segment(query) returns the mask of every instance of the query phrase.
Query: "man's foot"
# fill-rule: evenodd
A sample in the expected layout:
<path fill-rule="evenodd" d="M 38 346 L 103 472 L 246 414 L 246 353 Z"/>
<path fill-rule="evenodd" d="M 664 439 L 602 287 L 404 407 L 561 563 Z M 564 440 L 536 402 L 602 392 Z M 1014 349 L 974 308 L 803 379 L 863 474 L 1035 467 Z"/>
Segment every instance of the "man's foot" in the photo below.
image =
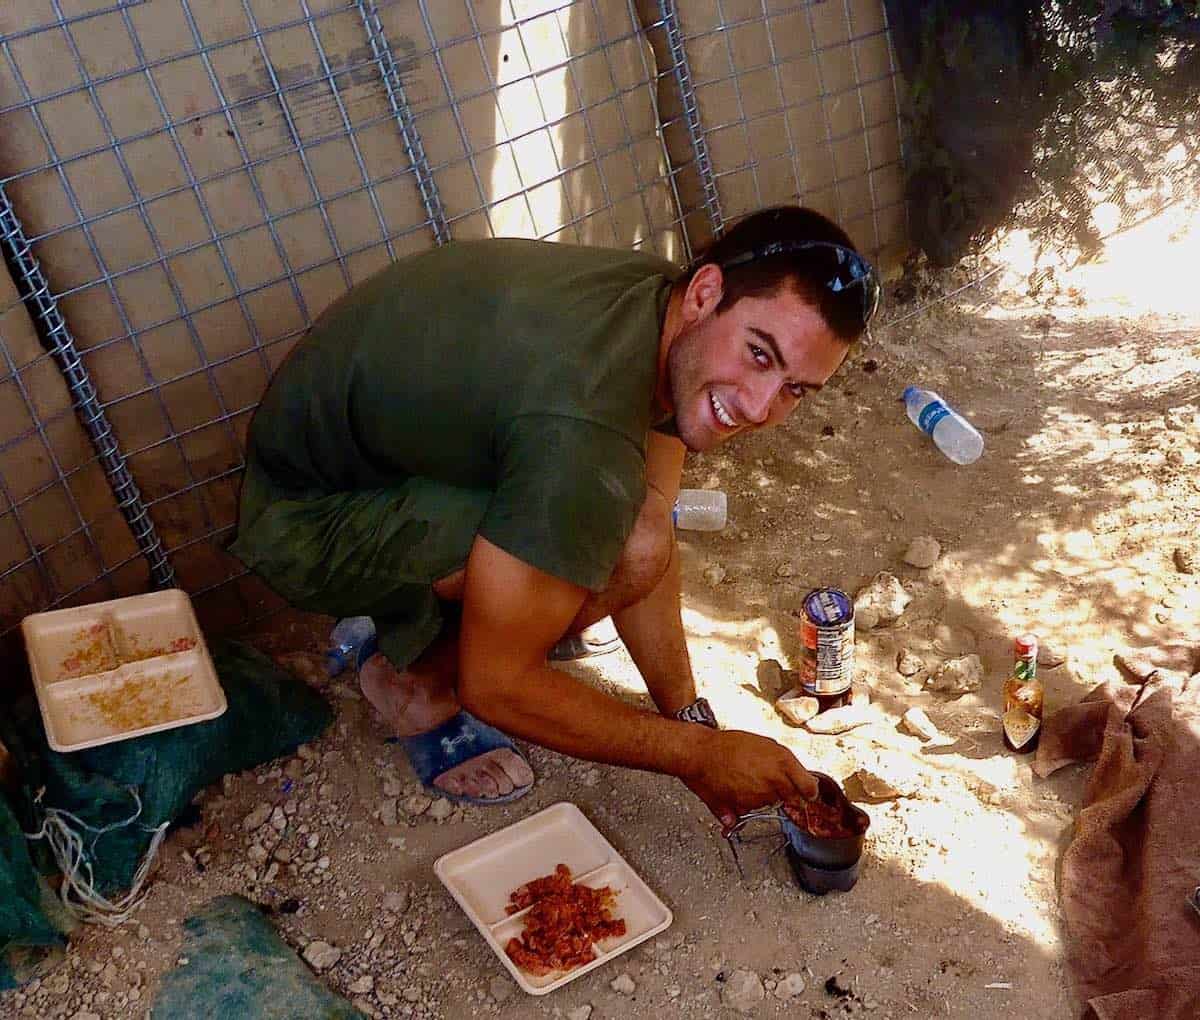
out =
<path fill-rule="evenodd" d="M 364 694 L 398 738 L 413 738 L 444 726 L 462 712 L 453 692 L 453 685 L 439 667 L 445 657 L 434 653 L 427 669 L 418 668 L 399 671 L 380 653 L 365 662 L 359 674 L 359 683 Z M 488 802 L 503 799 L 532 784 L 534 776 L 528 764 L 511 746 L 490 748 L 465 760 L 455 760 L 458 740 L 470 740 L 477 728 L 469 727 L 450 739 L 445 759 L 450 766 L 421 780 L 451 797 Z M 444 749 L 447 741 L 430 747 L 423 758 L 436 757 L 439 747 Z M 437 760 L 430 760 L 430 768 L 437 769 Z M 495 745 L 496 739 L 490 738 L 483 743 Z"/>

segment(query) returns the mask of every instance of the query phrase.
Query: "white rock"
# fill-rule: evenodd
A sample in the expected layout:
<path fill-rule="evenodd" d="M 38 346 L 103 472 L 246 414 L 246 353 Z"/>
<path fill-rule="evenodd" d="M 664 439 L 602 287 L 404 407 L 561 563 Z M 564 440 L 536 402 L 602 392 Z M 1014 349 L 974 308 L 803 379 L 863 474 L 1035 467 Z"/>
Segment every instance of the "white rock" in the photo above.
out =
<path fill-rule="evenodd" d="M 983 677 L 983 668 L 979 655 L 971 654 L 963 657 L 946 661 L 926 681 L 926 686 L 933 690 L 957 695 L 976 691 L 980 688 Z"/>
<path fill-rule="evenodd" d="M 941 546 L 935 539 L 929 536 L 919 536 L 911 541 L 904 555 L 904 563 L 919 569 L 928 569 L 936 563 L 941 553 Z"/>
<path fill-rule="evenodd" d="M 347 987 L 347 991 L 351 994 L 358 995 L 370 993 L 373 989 L 374 985 L 374 980 L 372 976 L 368 974 L 358 978 Z"/>
<path fill-rule="evenodd" d="M 782 694 L 775 704 L 776 710 L 788 720 L 798 726 L 802 726 L 817 714 L 820 706 L 816 698 L 804 695 L 799 688 L 794 688 Z"/>
<path fill-rule="evenodd" d="M 397 812 L 398 802 L 396 798 L 389 798 L 380 802 L 379 811 L 381 824 L 385 826 L 396 826 L 398 819 L 398 814 Z"/>
<path fill-rule="evenodd" d="M 252 832 L 258 829 L 270 818 L 273 809 L 271 804 L 267 803 L 261 803 L 252 810 L 249 814 L 244 817 L 242 825 L 244 830 L 248 832 Z"/>
<path fill-rule="evenodd" d="M 429 816 L 439 822 L 444 821 L 451 816 L 454 810 L 454 806 L 452 802 L 445 798 L 440 798 L 433 802 L 428 811 Z"/>
<path fill-rule="evenodd" d="M 776 985 L 774 992 L 775 997 L 782 1000 L 799 996 L 805 991 L 805 980 L 801 974 L 793 972 L 783 977 Z"/>
<path fill-rule="evenodd" d="M 489 993 L 498 1003 L 502 1003 L 511 997 L 513 989 L 513 983 L 510 978 L 498 975 L 492 978 L 489 982 L 488 989 Z"/>
<path fill-rule="evenodd" d="M 315 940 L 307 945 L 303 952 L 303 957 L 316 971 L 324 971 L 336 964 L 341 959 L 341 950 L 321 940 Z"/>
<path fill-rule="evenodd" d="M 910 763 L 899 755 L 880 755 L 877 762 L 861 765 L 850 777 L 856 779 L 866 795 L 873 800 L 888 800 L 903 796 L 910 796 L 915 793 L 920 783 L 919 775 Z"/>
<path fill-rule="evenodd" d="M 389 910 L 394 914 L 402 914 L 408 909 L 409 897 L 407 889 L 394 889 L 383 898 L 383 910 Z"/>
<path fill-rule="evenodd" d="M 421 794 L 415 794 L 406 798 L 402 806 L 407 814 L 414 816 L 418 816 L 427 811 L 433 802 L 432 798 Z"/>
<path fill-rule="evenodd" d="M 789 562 L 786 561 L 779 564 L 775 571 L 776 576 L 782 578 L 792 577 L 794 570 L 794 566 Z"/>
<path fill-rule="evenodd" d="M 810 732 L 826 735 L 840 734 L 875 721 L 875 715 L 869 705 L 848 705 L 817 714 L 808 720 L 805 725 Z"/>
<path fill-rule="evenodd" d="M 943 740 L 943 736 L 924 710 L 918 707 L 912 707 L 905 712 L 902 718 L 901 723 L 905 730 L 924 741 L 930 741 L 935 742 Z"/>
<path fill-rule="evenodd" d="M 924 661 L 912 651 L 906 648 L 902 648 L 897 655 L 896 669 L 902 676 L 911 677 L 922 671 L 925 667 Z"/>
<path fill-rule="evenodd" d="M 591 1004 L 584 1004 L 567 1011 L 565 1015 L 568 1020 L 589 1020 L 593 1012 L 593 1008 Z"/>
<path fill-rule="evenodd" d="M 1037 662 L 1040 667 L 1051 669 L 1061 665 L 1067 660 L 1067 652 L 1054 644 L 1039 643 Z"/>
<path fill-rule="evenodd" d="M 864 683 L 852 682 L 849 698 L 849 704 L 852 706 L 866 706 L 871 703 L 870 688 Z"/>
<path fill-rule="evenodd" d="M 880 571 L 871 582 L 857 593 L 854 602 L 856 625 L 858 629 L 867 630 L 895 622 L 902 614 L 904 610 L 911 601 L 911 596 L 906 592 L 898 579 L 890 573 Z"/>
<path fill-rule="evenodd" d="M 258 843 L 254 843 L 248 848 L 247 855 L 250 860 L 258 864 L 265 863 L 268 858 L 268 853 L 264 847 Z"/>
<path fill-rule="evenodd" d="M 707 566 L 703 572 L 703 577 L 708 584 L 714 587 L 719 586 L 727 576 L 727 572 L 725 567 L 718 563 Z"/>
<path fill-rule="evenodd" d="M 288 822 L 286 815 L 282 808 L 277 806 L 271 811 L 270 822 L 271 826 L 277 831 L 282 832 L 287 828 Z"/>
<path fill-rule="evenodd" d="M 628 973 L 624 972 L 610 982 L 610 988 L 617 993 L 632 996 L 636 989 L 636 983 Z"/>
<path fill-rule="evenodd" d="M 747 970 L 736 970 L 729 976 L 721 988 L 721 1004 L 747 1015 L 755 1012 L 759 1003 L 765 999 L 765 990 L 761 979 L 757 973 Z"/>

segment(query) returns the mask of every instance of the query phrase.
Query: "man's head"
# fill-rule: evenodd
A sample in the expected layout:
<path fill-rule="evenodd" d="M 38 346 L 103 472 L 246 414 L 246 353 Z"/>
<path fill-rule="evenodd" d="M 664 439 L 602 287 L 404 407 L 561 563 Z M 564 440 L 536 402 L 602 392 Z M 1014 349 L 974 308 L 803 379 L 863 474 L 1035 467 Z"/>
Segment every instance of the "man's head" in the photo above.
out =
<path fill-rule="evenodd" d="M 672 320 L 660 396 L 672 408 L 680 437 L 690 449 L 702 452 L 742 431 L 776 424 L 787 417 L 807 392 L 821 388 L 843 362 L 851 344 L 862 333 L 879 297 L 875 274 L 842 230 L 820 214 L 797 206 L 765 210 L 740 222 L 699 257 L 676 287 Z"/>

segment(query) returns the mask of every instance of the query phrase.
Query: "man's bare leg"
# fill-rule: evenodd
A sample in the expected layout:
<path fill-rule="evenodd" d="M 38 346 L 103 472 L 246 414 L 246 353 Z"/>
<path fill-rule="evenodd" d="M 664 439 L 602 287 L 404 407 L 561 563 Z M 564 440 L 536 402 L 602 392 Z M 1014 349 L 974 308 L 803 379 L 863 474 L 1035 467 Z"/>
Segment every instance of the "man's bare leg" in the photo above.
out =
<path fill-rule="evenodd" d="M 455 695 L 458 643 L 455 634 L 442 637 L 406 670 L 399 671 L 380 653 L 363 664 L 359 677 L 362 692 L 397 736 L 412 736 L 429 731 L 453 717 L 461 709 Z M 497 749 L 465 761 L 437 777 L 432 785 L 452 795 L 479 798 L 501 797 L 533 782 L 534 776 L 527 763 L 510 749 Z"/>
<path fill-rule="evenodd" d="M 381 653 L 370 658 L 359 673 L 363 693 L 398 736 L 410 736 L 429 731 L 452 717 L 460 708 L 456 695 L 458 652 L 457 634 L 443 635 L 407 669 L 399 672 Z M 589 594 L 567 633 L 574 633 L 646 597 L 659 581 L 671 560 L 670 531 L 662 526 L 660 508 L 651 500 L 637 520 L 608 586 L 603 592 Z M 512 751 L 501 749 L 473 758 L 439 776 L 433 785 L 456 796 L 499 797 L 534 781 L 528 764 Z M 460 570 L 434 583 L 434 592 L 445 601 L 461 601 L 465 585 L 465 570 Z"/>

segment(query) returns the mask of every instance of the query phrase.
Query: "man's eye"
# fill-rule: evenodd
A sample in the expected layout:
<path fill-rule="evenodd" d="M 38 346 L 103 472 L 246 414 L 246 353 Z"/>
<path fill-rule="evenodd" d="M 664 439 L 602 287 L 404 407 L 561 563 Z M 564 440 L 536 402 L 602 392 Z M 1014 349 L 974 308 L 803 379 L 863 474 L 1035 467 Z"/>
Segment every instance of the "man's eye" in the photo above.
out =
<path fill-rule="evenodd" d="M 748 345 L 753 357 L 758 364 L 765 367 L 770 365 L 771 361 L 770 357 L 764 349 L 754 344 Z"/>
<path fill-rule="evenodd" d="M 790 384 L 787 388 L 793 398 L 798 400 L 803 399 L 807 392 L 806 388 L 801 384 Z"/>

